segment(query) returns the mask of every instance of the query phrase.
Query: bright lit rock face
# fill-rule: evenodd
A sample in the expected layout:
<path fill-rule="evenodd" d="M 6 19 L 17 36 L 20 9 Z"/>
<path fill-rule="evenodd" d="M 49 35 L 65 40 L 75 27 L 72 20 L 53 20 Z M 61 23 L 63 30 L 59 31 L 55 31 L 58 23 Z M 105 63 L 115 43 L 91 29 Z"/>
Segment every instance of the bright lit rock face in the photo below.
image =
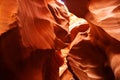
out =
<path fill-rule="evenodd" d="M 46 49 L 52 49 L 54 47 L 54 43 L 55 37 L 54 30 L 53 26 L 55 22 L 54 19 L 47 6 L 47 2 L 45 1 L 38 2 L 33 0 L 34 1 L 28 0 L 30 1 L 26 0 L 18 0 L 18 15 L 17 15 L 19 23 L 20 29 L 21 27 L 20 32 L 22 37 L 22 41 L 25 46 L 28 47 L 30 46 L 34 48 L 41 49 L 39 48 Z"/>
<path fill-rule="evenodd" d="M 101 0 L 100 2 L 96 0 L 92 0 L 89 6 L 90 14 L 89 16 L 88 14 L 88 20 L 93 23 L 99 26 L 104 30 L 111 36 L 116 39 L 120 41 L 120 35 L 119 37 L 120 33 L 120 1 L 118 0 L 114 0 L 116 1 L 110 0 L 109 2 L 106 0 Z"/>
<path fill-rule="evenodd" d="M 17 1 L 15 0 L 1 0 L 0 3 L 0 35 L 5 32 L 14 27 L 16 26 L 14 25 L 16 20 L 17 6 Z"/>
<path fill-rule="evenodd" d="M 30 1 L 24 0 L 25 1 L 18 0 L 18 14 L 17 18 L 18 16 L 19 26 L 21 27 L 20 31 L 22 36 L 22 41 L 25 46 L 31 46 L 35 48 L 41 48 L 45 49 L 47 48 L 49 49 L 54 47 L 54 41 L 56 37 L 55 36 L 59 37 L 58 38 L 62 35 L 63 38 L 67 33 L 67 29 L 65 29 L 69 26 L 68 22 L 69 24 L 69 18 L 64 8 L 63 4 L 61 4 L 56 1 L 46 1 L 46 0 L 39 2 L 34 1 Z"/>

